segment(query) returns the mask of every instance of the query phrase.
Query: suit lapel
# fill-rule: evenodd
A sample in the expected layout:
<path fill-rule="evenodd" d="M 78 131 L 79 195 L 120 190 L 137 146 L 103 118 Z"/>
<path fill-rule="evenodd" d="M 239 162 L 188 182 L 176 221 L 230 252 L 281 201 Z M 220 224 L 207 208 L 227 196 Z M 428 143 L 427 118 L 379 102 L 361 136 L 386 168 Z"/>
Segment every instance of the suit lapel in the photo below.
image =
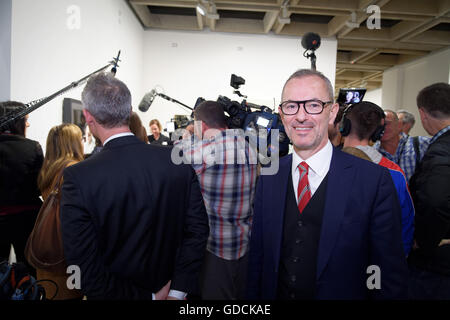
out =
<path fill-rule="evenodd" d="M 321 230 L 318 254 L 316 279 L 318 280 L 325 268 L 338 237 L 341 222 L 347 208 L 348 196 L 352 185 L 354 174 L 354 169 L 352 164 L 345 160 L 343 153 L 335 148 L 333 148 L 333 153 L 330 168 L 328 174 L 328 178 L 325 205 Z"/>
<path fill-rule="evenodd" d="M 283 231 L 284 215 L 287 189 L 289 181 L 289 179 L 292 163 L 292 154 L 285 156 L 285 159 L 280 160 L 279 174 L 272 176 L 273 180 L 269 178 L 270 187 L 268 188 L 269 192 L 265 197 L 272 200 L 267 202 L 270 206 L 269 210 L 270 218 L 267 222 L 269 224 L 267 230 L 273 230 L 272 241 L 272 247 L 275 266 L 278 267 L 279 263 Z"/>

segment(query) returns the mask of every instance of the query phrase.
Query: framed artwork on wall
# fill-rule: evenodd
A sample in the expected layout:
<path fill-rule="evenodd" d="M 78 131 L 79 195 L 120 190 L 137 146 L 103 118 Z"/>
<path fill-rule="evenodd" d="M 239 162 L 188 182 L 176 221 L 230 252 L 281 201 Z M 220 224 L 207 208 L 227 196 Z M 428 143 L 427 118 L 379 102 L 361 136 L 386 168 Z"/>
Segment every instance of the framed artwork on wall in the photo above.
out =
<path fill-rule="evenodd" d="M 82 112 L 83 108 L 81 101 L 74 99 L 68 98 L 64 98 L 63 103 L 63 123 L 73 123 L 80 127 L 84 135 L 85 131 L 86 121 Z"/>

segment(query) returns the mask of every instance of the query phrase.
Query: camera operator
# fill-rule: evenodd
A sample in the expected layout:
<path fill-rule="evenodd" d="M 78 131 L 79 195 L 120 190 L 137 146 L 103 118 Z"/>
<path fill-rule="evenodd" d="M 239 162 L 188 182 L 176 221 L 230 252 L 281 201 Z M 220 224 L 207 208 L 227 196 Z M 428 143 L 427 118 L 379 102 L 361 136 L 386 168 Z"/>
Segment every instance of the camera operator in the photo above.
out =
<path fill-rule="evenodd" d="M 257 175 L 256 152 L 250 148 L 241 129 L 227 129 L 226 119 L 222 105 L 214 101 L 204 101 L 196 107 L 194 111 L 196 139 L 187 137 L 176 142 L 176 147 L 183 147 L 184 157 L 201 161 L 190 161 L 197 174 L 209 219 L 210 230 L 205 257 L 200 278 L 200 286 L 201 296 L 203 300 L 243 299 L 245 294 L 248 259 L 249 230 L 252 218 L 252 207 Z"/>

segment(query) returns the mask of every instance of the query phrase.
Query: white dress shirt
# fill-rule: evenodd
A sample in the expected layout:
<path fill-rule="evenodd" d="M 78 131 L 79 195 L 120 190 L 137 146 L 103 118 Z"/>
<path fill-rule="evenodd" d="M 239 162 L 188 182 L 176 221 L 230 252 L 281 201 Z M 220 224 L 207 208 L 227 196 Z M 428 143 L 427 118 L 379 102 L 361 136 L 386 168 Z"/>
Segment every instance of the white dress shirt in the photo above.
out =
<path fill-rule="evenodd" d="M 292 181 L 297 202 L 298 202 L 298 198 L 297 191 L 299 180 L 299 171 L 298 166 L 301 162 L 305 161 L 309 167 L 308 174 L 308 178 L 311 194 L 311 198 L 318 188 L 328 172 L 330 167 L 333 150 L 332 146 L 329 139 L 327 143 L 323 148 L 313 155 L 306 160 L 303 160 L 294 150 L 292 158 Z"/>
<path fill-rule="evenodd" d="M 135 135 L 131 132 L 122 132 L 124 133 L 119 133 L 111 136 L 107 139 L 104 141 L 103 146 L 104 146 L 110 141 L 116 138 L 122 137 L 124 136 L 128 136 Z"/>

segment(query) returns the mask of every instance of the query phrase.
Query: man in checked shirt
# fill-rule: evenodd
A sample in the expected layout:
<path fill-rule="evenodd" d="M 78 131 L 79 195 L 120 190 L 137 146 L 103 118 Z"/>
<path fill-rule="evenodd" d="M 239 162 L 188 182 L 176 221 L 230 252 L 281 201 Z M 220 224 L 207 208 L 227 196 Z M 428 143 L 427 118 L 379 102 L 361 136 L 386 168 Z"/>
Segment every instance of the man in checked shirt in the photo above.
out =
<path fill-rule="evenodd" d="M 414 173 L 417 165 L 424 155 L 430 142 L 430 138 L 422 136 L 413 137 L 406 135 L 401 135 L 401 127 L 399 123 L 399 119 L 395 111 L 385 109 L 385 130 L 381 140 L 375 144 L 375 147 L 383 156 L 399 165 L 406 175 L 408 183 Z"/>
<path fill-rule="evenodd" d="M 256 152 L 246 141 L 243 130 L 238 129 L 234 130 L 228 129 L 223 107 L 216 101 L 205 101 L 195 108 L 194 117 L 196 121 L 194 132 L 195 137 L 186 138 L 180 141 L 177 146 L 182 146 L 184 155 L 196 171 L 200 185 L 209 220 L 210 232 L 207 244 L 207 248 L 200 277 L 200 286 L 201 298 L 205 300 L 228 300 L 243 299 L 245 294 L 247 274 L 249 233 L 251 226 L 253 209 L 252 208 L 257 176 L 257 159 Z"/>

